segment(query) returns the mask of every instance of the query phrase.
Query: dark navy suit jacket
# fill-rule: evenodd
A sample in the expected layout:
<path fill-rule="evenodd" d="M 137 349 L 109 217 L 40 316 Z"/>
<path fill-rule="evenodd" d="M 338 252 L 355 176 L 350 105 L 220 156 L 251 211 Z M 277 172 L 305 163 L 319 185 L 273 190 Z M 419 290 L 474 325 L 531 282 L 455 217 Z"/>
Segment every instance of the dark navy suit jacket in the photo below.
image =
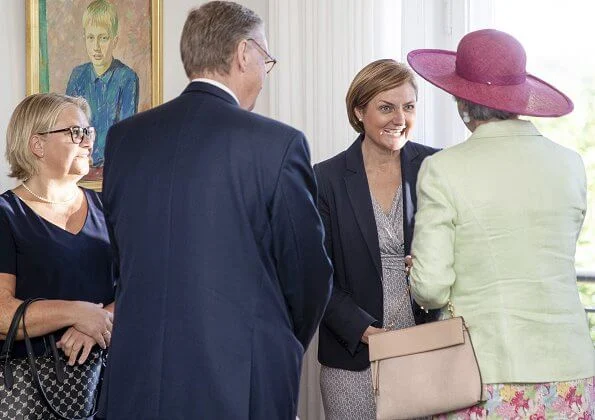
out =
<path fill-rule="evenodd" d="M 368 347 L 360 341 L 364 331 L 370 325 L 383 327 L 383 296 L 381 279 L 382 271 L 380 252 L 376 224 L 369 187 L 364 167 L 361 145 L 364 135 L 360 135 L 356 141 L 345 151 L 330 159 L 314 166 L 319 188 L 319 210 L 326 229 L 325 245 L 334 267 L 334 282 L 332 295 L 319 330 L 319 360 L 323 365 L 350 370 L 363 370 L 369 366 Z M 400 153 L 403 200 L 403 227 L 406 256 L 410 253 L 415 221 L 417 175 L 423 159 L 439 150 L 412 142 L 407 142 Z M 412 300 L 416 324 L 436 319 L 436 311 L 425 312 Z"/>
<path fill-rule="evenodd" d="M 103 195 L 107 221 L 118 259 L 120 281 L 116 290 L 115 321 L 102 401 L 102 415 L 110 419 L 295 419 L 302 356 L 322 316 L 331 291 L 332 269 L 323 244 L 324 229 L 316 209 L 317 190 L 305 136 L 289 126 L 241 109 L 228 93 L 208 83 L 192 82 L 179 97 L 163 105 L 123 121 L 110 129 L 107 144 Z"/>

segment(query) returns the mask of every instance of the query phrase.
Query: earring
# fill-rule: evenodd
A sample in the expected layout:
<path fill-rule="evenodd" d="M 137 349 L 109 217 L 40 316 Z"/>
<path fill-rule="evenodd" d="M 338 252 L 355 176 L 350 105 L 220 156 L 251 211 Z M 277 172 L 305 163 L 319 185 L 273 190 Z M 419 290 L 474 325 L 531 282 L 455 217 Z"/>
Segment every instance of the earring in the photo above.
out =
<path fill-rule="evenodd" d="M 462 119 L 464 123 L 470 123 L 471 121 L 471 119 L 469 113 L 467 111 L 463 111 L 462 114 Z"/>

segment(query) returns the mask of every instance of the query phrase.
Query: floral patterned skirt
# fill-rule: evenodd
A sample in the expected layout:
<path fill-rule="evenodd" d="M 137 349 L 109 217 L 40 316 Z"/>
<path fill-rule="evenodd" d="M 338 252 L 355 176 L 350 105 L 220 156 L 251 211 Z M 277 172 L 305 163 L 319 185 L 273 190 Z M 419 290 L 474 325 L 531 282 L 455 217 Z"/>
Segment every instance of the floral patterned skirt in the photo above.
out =
<path fill-rule="evenodd" d="M 475 406 L 454 412 L 438 415 L 433 418 L 440 420 L 459 420 L 500 419 L 512 420 L 521 419 L 539 420 L 562 419 L 593 420 L 595 416 L 595 377 L 570 381 L 534 384 L 484 384 L 484 391 L 487 401 Z"/>

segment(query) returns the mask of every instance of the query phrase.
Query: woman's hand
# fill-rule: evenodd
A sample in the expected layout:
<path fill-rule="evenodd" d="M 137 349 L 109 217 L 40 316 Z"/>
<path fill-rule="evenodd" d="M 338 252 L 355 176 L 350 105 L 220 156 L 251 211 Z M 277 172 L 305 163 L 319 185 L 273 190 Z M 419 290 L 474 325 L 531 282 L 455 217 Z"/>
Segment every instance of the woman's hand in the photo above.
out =
<path fill-rule="evenodd" d="M 378 328 L 371 326 L 369 326 L 364 332 L 361 341 L 367 344 L 368 344 L 368 337 L 371 335 L 379 333 L 386 332 L 387 330 L 382 328 Z"/>
<path fill-rule="evenodd" d="M 410 271 L 413 265 L 413 259 L 412 255 L 409 255 L 405 257 L 405 269 L 406 275 L 410 275 Z"/>
<path fill-rule="evenodd" d="M 93 338 L 79 331 L 73 327 L 70 327 L 63 335 L 57 343 L 57 347 L 61 349 L 68 358 L 68 365 L 73 366 L 77 361 L 78 356 L 78 363 L 83 364 L 87 359 L 92 349 L 96 342 Z"/>
<path fill-rule="evenodd" d="M 91 337 L 100 347 L 104 349 L 109 345 L 113 324 L 113 314 L 103 309 L 103 304 L 96 304 L 88 302 L 78 301 L 75 306 L 76 310 L 76 319 L 72 327 L 84 334 Z"/>

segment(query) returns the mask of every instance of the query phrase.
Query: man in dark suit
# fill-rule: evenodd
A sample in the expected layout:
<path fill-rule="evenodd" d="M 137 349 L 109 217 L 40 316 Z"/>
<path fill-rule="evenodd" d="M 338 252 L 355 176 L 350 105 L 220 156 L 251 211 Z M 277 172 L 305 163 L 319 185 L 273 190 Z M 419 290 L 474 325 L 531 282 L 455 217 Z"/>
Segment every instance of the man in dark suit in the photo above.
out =
<path fill-rule="evenodd" d="M 110 419 L 295 419 L 302 356 L 320 320 L 330 294 L 332 270 L 323 245 L 323 227 L 315 206 L 316 186 L 304 135 L 291 127 L 250 112 L 274 59 L 269 55 L 262 21 L 254 12 L 236 3 L 214 1 L 190 12 L 181 37 L 182 60 L 191 83 L 179 97 L 159 107 L 137 115 L 114 126 L 108 136 L 104 177 L 104 205 L 120 273 L 113 336 L 103 392 L 103 415 Z"/>

